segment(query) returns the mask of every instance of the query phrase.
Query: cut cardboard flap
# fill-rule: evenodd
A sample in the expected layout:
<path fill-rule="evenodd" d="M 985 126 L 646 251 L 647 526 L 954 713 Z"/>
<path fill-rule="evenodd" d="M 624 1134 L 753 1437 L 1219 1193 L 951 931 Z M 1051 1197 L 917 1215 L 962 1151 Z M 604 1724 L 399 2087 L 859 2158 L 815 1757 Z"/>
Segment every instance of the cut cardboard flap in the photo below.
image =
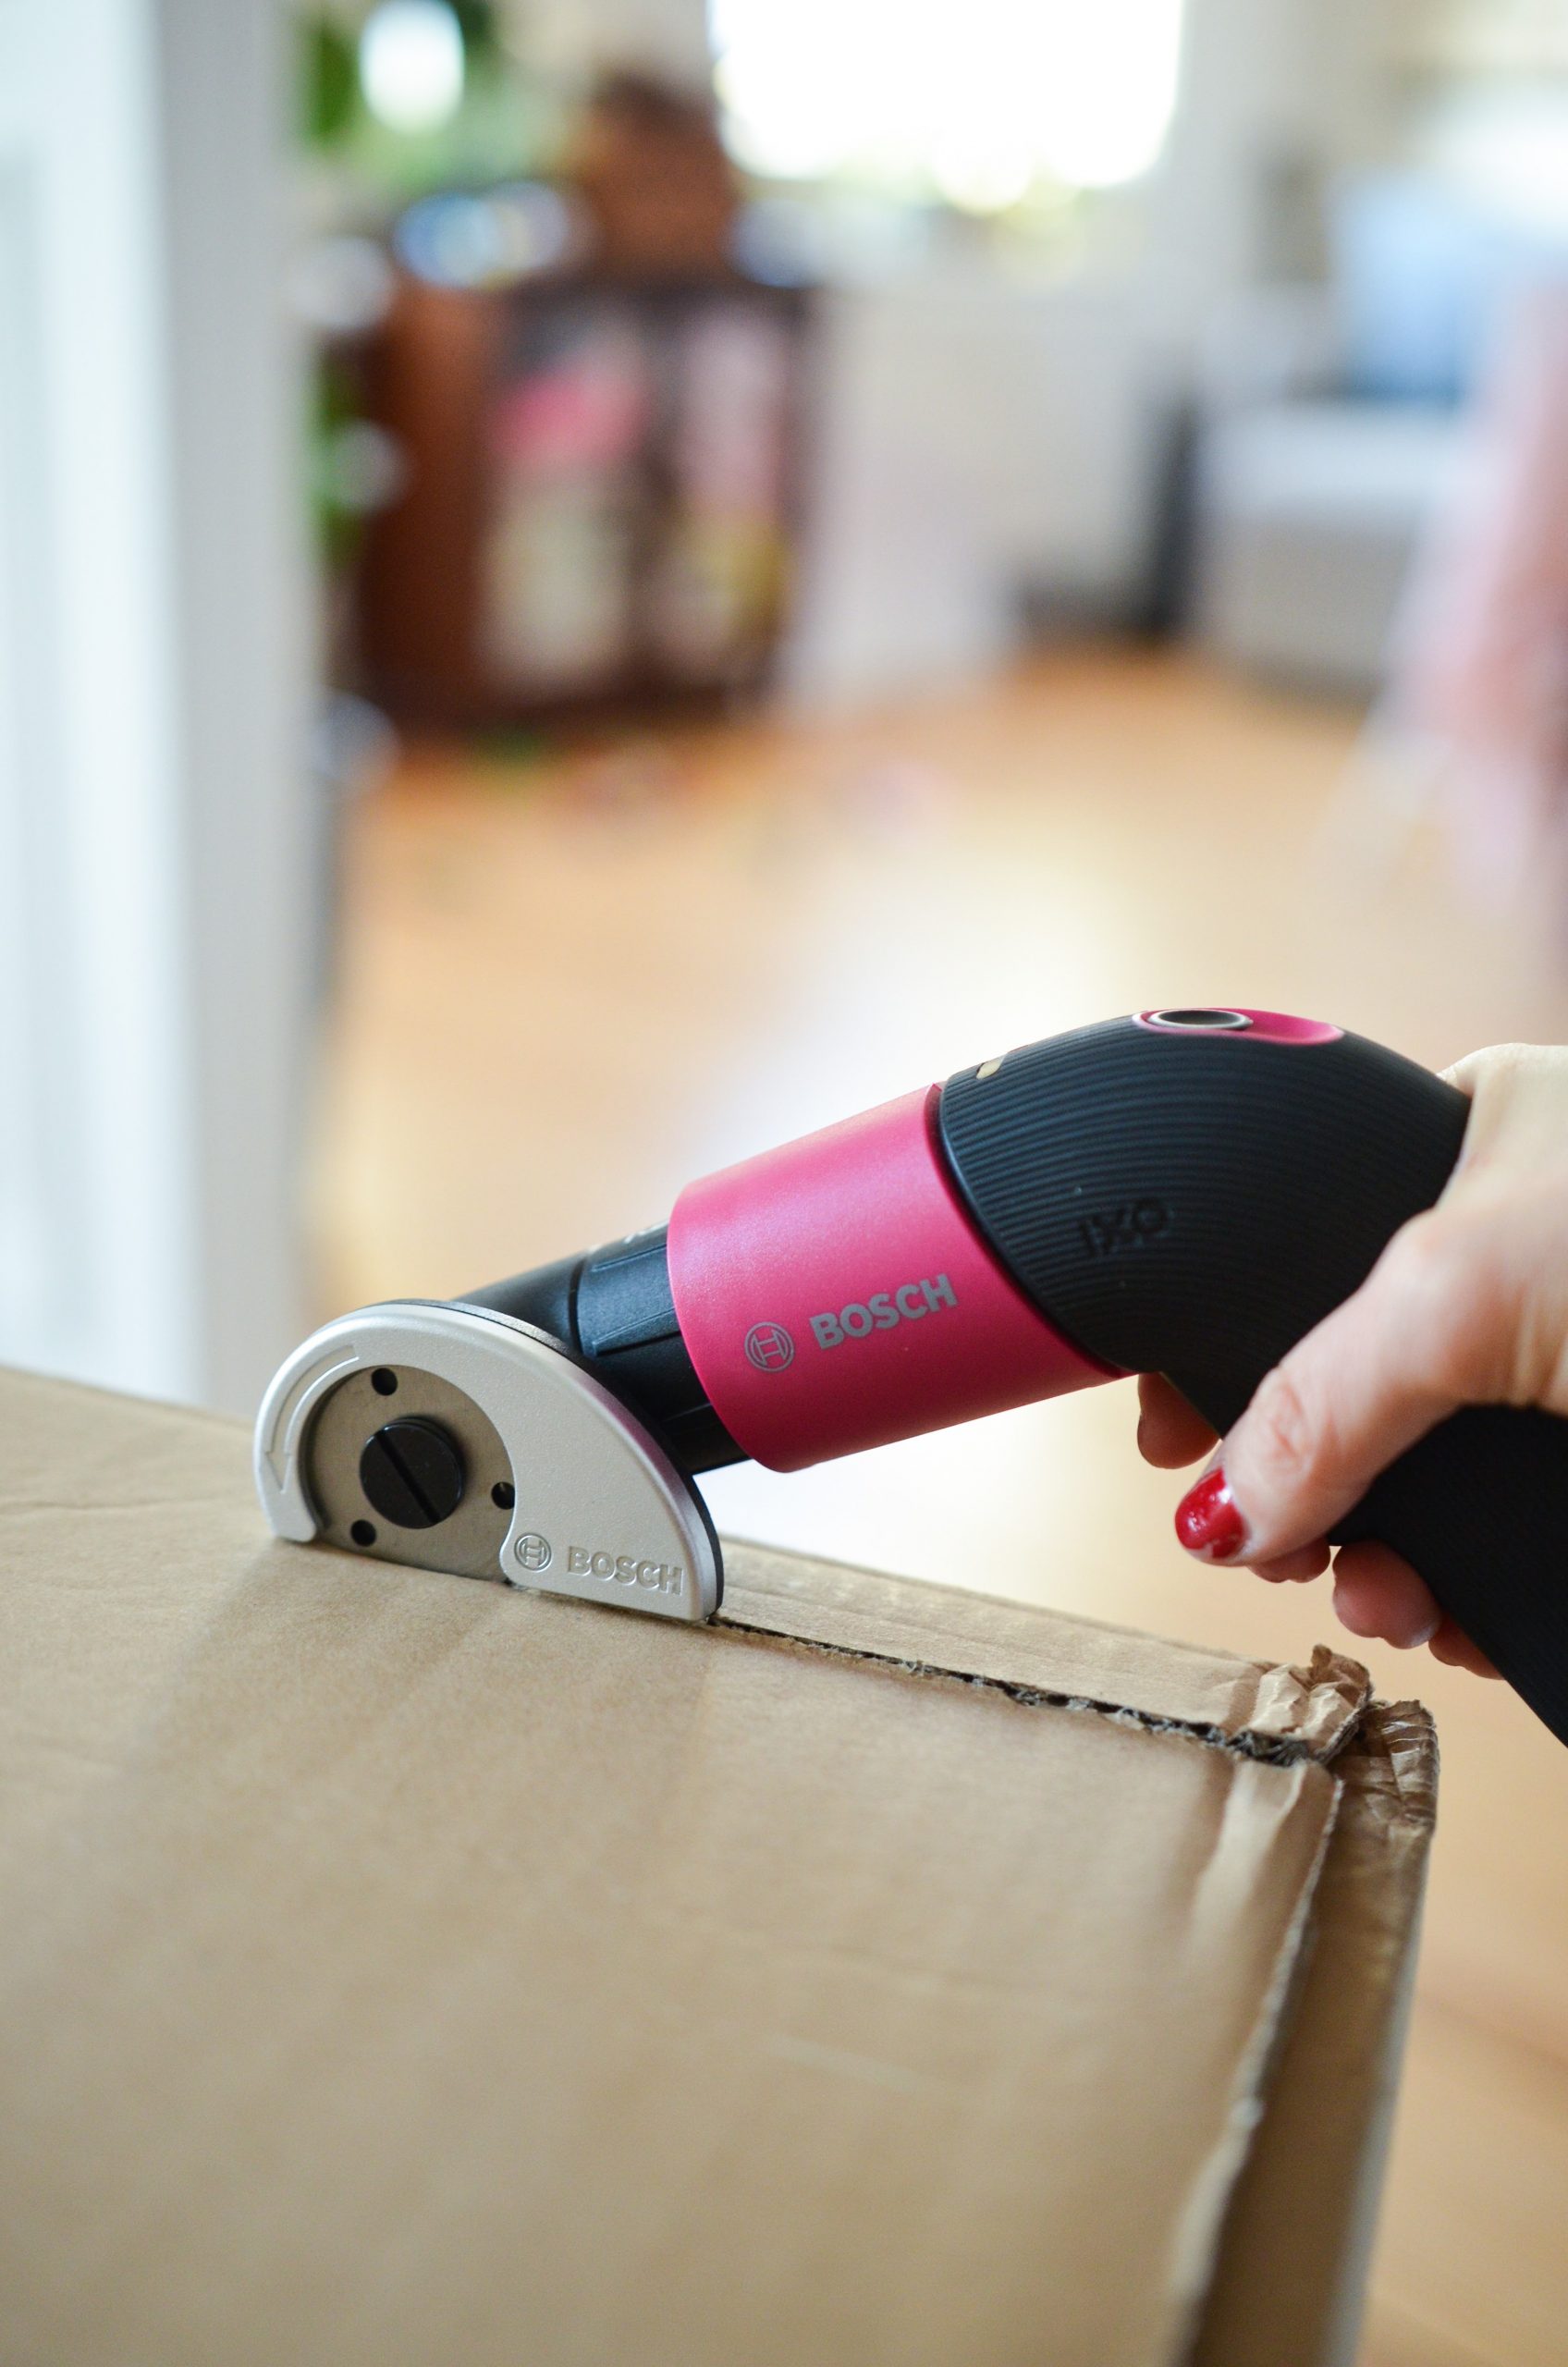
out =
<path fill-rule="evenodd" d="M 1283 1667 L 1061 1614 L 1044 1608 L 860 1570 L 728 1540 L 722 1624 L 986 1682 L 1055 1702 L 1128 1712 L 1153 1725 L 1187 1727 L 1198 1735 L 1281 1760 L 1306 1755 L 1326 1762 L 1344 1745 L 1371 1696 L 1370 1680 L 1362 1665 L 1319 1646 L 1307 1668 Z"/>
<path fill-rule="evenodd" d="M 1341 2367 L 1347 2347 L 1430 1809 L 1430 1730 L 1383 1717 L 1349 1662 L 1287 1673 L 977 1597 L 734 1547 L 726 1626 L 704 1629 L 264 1539 L 238 1427 L 1 1374 L 0 1600 L 0 2315 L 10 2356 L 81 2367 Z"/>
<path fill-rule="evenodd" d="M 1234 2195 L 1190 2367 L 1349 2367 L 1357 2355 L 1359 2323 L 1416 1957 L 1418 1911 L 1435 1816 L 1438 1756 L 1431 1717 L 1419 1704 L 1372 1704 L 1335 1766 L 1341 1791 L 1333 1836 L 1313 1901 L 1313 1932 L 1300 1990 L 1268 2086 L 1266 2111 Z"/>

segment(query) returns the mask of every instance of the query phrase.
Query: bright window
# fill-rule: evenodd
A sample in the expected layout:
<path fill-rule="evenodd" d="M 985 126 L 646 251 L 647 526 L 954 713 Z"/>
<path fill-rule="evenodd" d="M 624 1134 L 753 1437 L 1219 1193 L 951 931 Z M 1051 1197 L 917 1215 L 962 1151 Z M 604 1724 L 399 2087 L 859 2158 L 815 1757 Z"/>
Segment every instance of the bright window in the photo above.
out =
<path fill-rule="evenodd" d="M 745 166 L 768 178 L 847 178 L 917 195 L 937 194 L 978 212 L 1000 211 L 1041 183 L 1072 189 L 1107 187 L 1138 178 L 1158 157 L 1176 96 L 1181 0 L 709 0 L 717 85 L 730 150 Z"/>

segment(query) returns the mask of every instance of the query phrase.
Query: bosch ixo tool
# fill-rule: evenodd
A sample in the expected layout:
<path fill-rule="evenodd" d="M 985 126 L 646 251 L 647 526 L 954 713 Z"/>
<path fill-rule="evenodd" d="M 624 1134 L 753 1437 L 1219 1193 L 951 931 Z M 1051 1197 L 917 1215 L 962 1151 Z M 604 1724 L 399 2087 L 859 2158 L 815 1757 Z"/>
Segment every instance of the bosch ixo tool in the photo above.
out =
<path fill-rule="evenodd" d="M 1135 1372 L 1162 1371 L 1222 1431 L 1284 1350 L 1359 1284 L 1397 1227 L 1437 1199 L 1459 1156 L 1470 1105 L 1457 1090 L 1403 1057 L 1329 1024 L 1244 1008 L 1149 1011 L 1023 1048 L 690 1185 L 661 1226 L 443 1303 L 391 1301 L 336 1319 L 309 1338 L 275 1378 L 259 1416 L 255 1464 L 264 1511 L 281 1536 L 697 1622 L 721 1599 L 721 1550 L 692 1476 L 747 1456 L 783 1471 Z M 1568 1423 L 1537 1411 L 1483 1406 L 1450 1417 L 1387 1471 L 1335 1534 L 1395 1546 L 1554 1732 L 1568 1738 Z"/>

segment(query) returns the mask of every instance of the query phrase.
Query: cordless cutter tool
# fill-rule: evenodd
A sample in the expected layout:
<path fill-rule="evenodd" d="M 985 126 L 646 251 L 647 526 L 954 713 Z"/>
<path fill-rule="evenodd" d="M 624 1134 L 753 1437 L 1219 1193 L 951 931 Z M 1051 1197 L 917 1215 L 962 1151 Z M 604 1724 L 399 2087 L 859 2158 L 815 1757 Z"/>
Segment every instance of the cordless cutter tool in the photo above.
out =
<path fill-rule="evenodd" d="M 443 1303 L 391 1301 L 336 1319 L 310 1337 L 275 1377 L 258 1417 L 255 1471 L 267 1516 L 279 1535 L 692 1621 L 711 1617 L 721 1597 L 721 1550 L 692 1476 L 747 1456 L 783 1471 L 1134 1372 L 1161 1371 L 1222 1431 L 1284 1350 L 1359 1284 L 1397 1227 L 1436 1200 L 1460 1156 L 1469 1105 L 1454 1088 L 1399 1055 L 1325 1024 L 1242 1008 L 1151 1011 L 1025 1047 L 688 1186 L 663 1225 Z M 1393 1545 L 1557 1735 L 1568 1740 L 1568 1423 L 1537 1411 L 1480 1406 L 1449 1417 L 1387 1471 L 1335 1534 Z"/>

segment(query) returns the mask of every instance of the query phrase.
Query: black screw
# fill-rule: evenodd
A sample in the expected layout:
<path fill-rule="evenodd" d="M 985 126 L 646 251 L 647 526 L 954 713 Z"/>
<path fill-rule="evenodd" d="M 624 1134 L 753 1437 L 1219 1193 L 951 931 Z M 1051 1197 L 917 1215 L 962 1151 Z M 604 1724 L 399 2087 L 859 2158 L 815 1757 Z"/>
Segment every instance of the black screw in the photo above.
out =
<path fill-rule="evenodd" d="M 501 1481 L 495 1484 L 491 1490 L 492 1502 L 500 1509 L 509 1511 L 515 1507 L 515 1486 L 509 1481 Z"/>
<path fill-rule="evenodd" d="M 398 1375 L 388 1367 L 375 1368 L 372 1375 L 373 1387 L 377 1393 L 387 1396 L 397 1392 L 398 1386 Z"/>
<path fill-rule="evenodd" d="M 352 1523 L 349 1533 L 353 1542 L 361 1547 L 367 1548 L 374 1544 L 376 1538 L 376 1531 L 373 1524 L 363 1519 L 358 1519 Z"/>
<path fill-rule="evenodd" d="M 366 1442 L 360 1459 L 360 1481 L 367 1501 L 386 1520 L 406 1529 L 423 1529 L 447 1519 L 462 1500 L 465 1481 L 463 1460 L 456 1441 L 438 1422 L 412 1415 L 389 1421 Z"/>

